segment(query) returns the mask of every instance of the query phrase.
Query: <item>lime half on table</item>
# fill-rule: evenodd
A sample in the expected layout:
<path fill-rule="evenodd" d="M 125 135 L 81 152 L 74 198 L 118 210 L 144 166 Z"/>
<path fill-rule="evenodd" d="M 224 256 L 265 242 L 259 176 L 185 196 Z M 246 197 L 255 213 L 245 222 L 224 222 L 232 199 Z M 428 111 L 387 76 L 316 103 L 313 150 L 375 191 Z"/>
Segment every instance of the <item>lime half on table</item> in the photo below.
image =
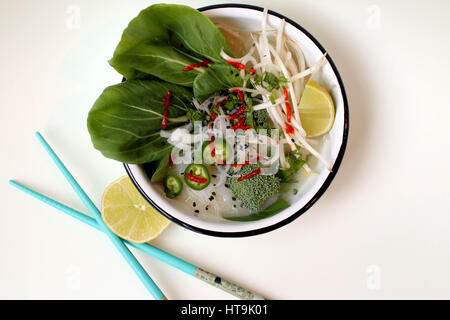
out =
<path fill-rule="evenodd" d="M 167 227 L 171 222 L 155 210 L 140 194 L 136 189 L 128 176 L 124 176 L 111 183 L 105 190 L 102 197 L 101 208 L 101 212 L 103 220 L 109 229 L 118 236 L 126 240 L 136 243 L 145 243 L 159 236 Z"/>
<path fill-rule="evenodd" d="M 307 82 L 307 83 L 298 108 L 302 126 L 305 130 L 309 138 L 317 137 L 326 134 L 333 126 L 335 115 L 335 109 L 332 97 L 327 91 L 312 80 Z"/>

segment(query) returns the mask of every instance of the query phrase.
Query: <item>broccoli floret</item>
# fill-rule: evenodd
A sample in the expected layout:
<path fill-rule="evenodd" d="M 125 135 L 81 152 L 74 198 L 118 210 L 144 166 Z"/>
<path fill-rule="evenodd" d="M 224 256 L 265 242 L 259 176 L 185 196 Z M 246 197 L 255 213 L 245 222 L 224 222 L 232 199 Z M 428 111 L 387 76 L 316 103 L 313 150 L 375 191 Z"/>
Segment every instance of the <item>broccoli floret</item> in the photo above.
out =
<path fill-rule="evenodd" d="M 269 117 L 268 113 L 265 109 L 261 109 L 253 112 L 254 125 L 256 130 L 260 134 L 264 133 L 268 136 L 271 136 L 270 132 L 272 131 L 268 122 Z"/>
<path fill-rule="evenodd" d="M 265 109 L 261 109 L 253 112 L 253 115 L 255 122 L 256 125 L 261 126 L 261 127 L 267 125 L 268 113 Z"/>
<path fill-rule="evenodd" d="M 258 164 L 252 164 L 241 167 L 243 168 L 239 172 L 234 175 L 237 177 L 227 178 L 227 182 L 234 196 L 242 202 L 243 206 L 252 211 L 258 211 L 267 199 L 279 191 L 280 185 L 280 180 L 276 177 L 272 175 L 263 175 L 259 174 L 245 180 L 238 181 L 238 178 L 245 176 L 260 168 Z"/>

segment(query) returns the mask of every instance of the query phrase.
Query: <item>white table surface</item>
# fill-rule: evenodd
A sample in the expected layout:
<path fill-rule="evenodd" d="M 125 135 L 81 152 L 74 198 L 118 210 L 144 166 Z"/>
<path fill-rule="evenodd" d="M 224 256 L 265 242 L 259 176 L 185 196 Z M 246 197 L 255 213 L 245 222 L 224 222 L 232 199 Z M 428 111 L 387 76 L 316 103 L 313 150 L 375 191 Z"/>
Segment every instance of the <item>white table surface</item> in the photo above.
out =
<path fill-rule="evenodd" d="M 232 239 L 210 237 L 195 233 L 172 224 L 153 244 L 272 299 L 291 299 L 340 298 L 345 299 L 450 298 L 450 144 L 449 61 L 450 1 L 440 1 L 349 1 L 254 1 L 246 0 L 251 4 L 266 6 L 299 22 L 318 39 L 334 59 L 344 81 L 350 108 L 350 135 L 346 153 L 339 172 L 325 195 L 305 214 L 285 227 L 261 236 Z M 87 113 L 95 100 L 106 86 L 119 82 L 121 78 L 107 63 L 127 23 L 153 1 L 89 1 L 85 0 L 47 1 L 20 0 L 0 2 L 1 64 L 1 81 L 0 234 L 0 298 L 50 299 L 151 299 L 150 295 L 104 235 L 12 188 L 6 181 L 14 179 L 86 213 L 81 203 L 35 139 L 34 132 L 40 130 L 94 201 L 99 203 L 104 187 L 125 173 L 121 164 L 103 157 L 92 147 L 86 127 Z M 233 297 L 136 251 L 138 258 L 170 299 L 225 299 Z M 209 1 L 176 1 L 197 7 L 218 2 Z"/>

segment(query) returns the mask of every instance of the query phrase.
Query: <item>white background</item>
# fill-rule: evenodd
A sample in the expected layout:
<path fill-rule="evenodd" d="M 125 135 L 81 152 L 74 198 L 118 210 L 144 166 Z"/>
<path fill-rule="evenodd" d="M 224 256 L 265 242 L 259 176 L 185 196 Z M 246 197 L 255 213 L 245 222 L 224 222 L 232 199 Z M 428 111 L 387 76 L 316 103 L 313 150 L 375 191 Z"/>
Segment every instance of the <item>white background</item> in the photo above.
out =
<path fill-rule="evenodd" d="M 268 7 L 297 21 L 315 36 L 328 51 L 340 71 L 348 96 L 350 112 L 350 136 L 344 160 L 334 181 L 323 197 L 305 214 L 287 226 L 267 234 L 248 238 L 228 239 L 200 235 L 173 224 L 153 243 L 159 247 L 272 299 L 295 299 L 336 298 L 349 299 L 450 298 L 450 150 L 449 56 L 450 1 L 332 1 L 247 1 L 251 4 Z M 0 298 L 77 299 L 151 299 L 150 295 L 104 235 L 12 188 L 6 181 L 14 179 L 79 210 L 87 212 L 36 140 L 33 133 L 39 129 L 97 205 L 103 190 L 111 182 L 125 173 L 121 164 L 104 158 L 92 147 L 86 127 L 87 113 L 95 100 L 106 86 L 119 82 L 122 78 L 107 63 L 128 22 L 153 1 L 89 1 L 85 0 L 45 1 L 1 1 L 0 7 L 1 73 L 0 240 Z M 233 297 L 137 251 L 138 258 L 170 299 L 225 299 Z M 217 3 L 205 1 L 176 1 L 196 7 Z"/>

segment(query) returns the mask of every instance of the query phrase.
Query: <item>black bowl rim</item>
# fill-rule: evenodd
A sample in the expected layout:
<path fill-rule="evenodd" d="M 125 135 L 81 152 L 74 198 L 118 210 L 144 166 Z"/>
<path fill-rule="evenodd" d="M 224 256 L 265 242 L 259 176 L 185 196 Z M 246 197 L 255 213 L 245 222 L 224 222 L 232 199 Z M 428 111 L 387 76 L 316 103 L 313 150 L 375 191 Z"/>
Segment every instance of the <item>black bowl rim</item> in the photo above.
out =
<path fill-rule="evenodd" d="M 146 194 L 138 183 L 131 170 L 128 164 L 124 163 L 125 170 L 135 186 L 144 198 L 159 212 L 173 222 L 178 224 L 188 229 L 202 234 L 219 237 L 245 237 L 257 235 L 272 231 L 286 225 L 299 217 L 315 204 L 328 188 L 335 176 L 343 159 L 348 139 L 349 125 L 349 113 L 347 97 L 341 77 L 331 57 L 328 53 L 326 57 L 336 76 L 341 89 L 344 105 L 344 125 L 342 143 L 338 155 L 330 173 L 321 187 L 306 205 L 305 205 L 295 213 L 283 220 L 272 225 L 257 229 L 235 232 L 224 232 L 205 229 L 194 226 L 187 223 L 174 217 L 161 208 Z M 322 45 L 305 29 L 301 25 L 279 13 L 269 10 L 268 13 L 282 19 L 289 23 L 301 31 L 324 53 L 326 52 Z M 204 11 L 221 8 L 242 8 L 263 11 L 262 7 L 252 5 L 231 3 L 229 4 L 220 4 L 205 6 L 198 9 L 200 11 Z"/>

